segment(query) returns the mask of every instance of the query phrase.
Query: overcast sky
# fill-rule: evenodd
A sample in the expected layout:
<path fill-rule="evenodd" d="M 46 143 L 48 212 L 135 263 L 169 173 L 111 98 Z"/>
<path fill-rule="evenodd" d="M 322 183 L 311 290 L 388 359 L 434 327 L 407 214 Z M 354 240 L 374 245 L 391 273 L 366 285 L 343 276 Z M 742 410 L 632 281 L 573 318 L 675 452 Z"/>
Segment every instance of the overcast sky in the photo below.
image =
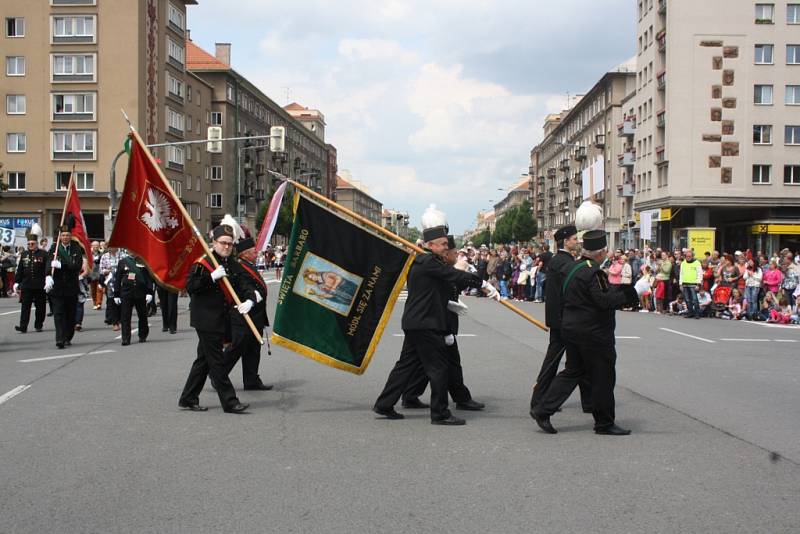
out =
<path fill-rule="evenodd" d="M 415 227 L 424 208 L 434 202 L 447 213 L 452 231 L 458 234 L 474 226 L 476 213 L 495 202 L 528 171 L 530 149 L 542 139 L 542 118 L 567 106 L 567 94 L 585 93 L 605 72 L 633 56 L 635 49 L 635 0 L 435 0 L 415 1 L 381 0 L 356 1 L 346 0 L 201 0 L 197 6 L 188 6 L 188 23 L 193 41 L 213 54 L 215 42 L 232 42 L 232 66 L 282 106 L 292 101 L 322 111 L 327 121 L 326 140 L 337 147 L 339 170 L 349 170 L 385 207 L 409 211 Z"/>

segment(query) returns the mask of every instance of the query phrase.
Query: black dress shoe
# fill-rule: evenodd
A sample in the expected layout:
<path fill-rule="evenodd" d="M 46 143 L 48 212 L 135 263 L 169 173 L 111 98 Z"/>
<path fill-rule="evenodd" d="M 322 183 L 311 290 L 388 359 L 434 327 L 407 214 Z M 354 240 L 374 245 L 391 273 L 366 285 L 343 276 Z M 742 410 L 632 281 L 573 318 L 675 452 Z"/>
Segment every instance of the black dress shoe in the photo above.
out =
<path fill-rule="evenodd" d="M 173 329 L 168 331 L 170 332 L 168 333 L 172 334 L 176 334 L 176 330 Z"/>
<path fill-rule="evenodd" d="M 456 403 L 456 408 L 461 410 L 474 411 L 479 411 L 485 409 L 485 404 L 470 399 L 469 401 L 461 403 Z"/>
<path fill-rule="evenodd" d="M 179 403 L 179 407 L 186 410 L 197 412 L 204 412 L 208 410 L 207 406 L 202 406 L 198 404 L 187 404 Z"/>
<path fill-rule="evenodd" d="M 64 343 L 65 346 L 71 346 L 72 344 L 70 340 L 65 340 Z"/>
<path fill-rule="evenodd" d="M 139 337 L 139 343 L 145 343 L 147 339 L 145 338 Z"/>
<path fill-rule="evenodd" d="M 430 407 L 429 405 L 419 400 L 419 398 L 412 397 L 402 401 L 402 407 L 406 409 L 425 409 Z"/>
<path fill-rule="evenodd" d="M 58 349 L 64 349 L 65 347 L 64 343 L 60 342 L 57 342 L 56 345 Z"/>
<path fill-rule="evenodd" d="M 445 419 L 432 420 L 431 424 L 435 425 L 456 426 L 461 426 L 466 424 L 465 420 L 455 416 L 451 416 Z"/>
<path fill-rule="evenodd" d="M 385 409 L 374 407 L 373 412 L 377 414 L 385 417 L 390 420 L 395 420 L 404 419 L 404 415 L 399 413 L 393 408 Z"/>
<path fill-rule="evenodd" d="M 123 346 L 128 346 L 130 345 L 130 341 L 122 341 L 121 344 Z"/>
<path fill-rule="evenodd" d="M 27 329 L 23 329 L 19 326 L 18 325 L 14 327 L 16 331 L 25 334 L 23 333 L 27 333 Z"/>
<path fill-rule="evenodd" d="M 549 416 L 539 416 L 536 412 L 532 411 L 530 413 L 531 417 L 535 420 L 538 426 L 545 432 L 549 434 L 555 434 L 558 432 L 551 424 Z"/>
<path fill-rule="evenodd" d="M 169 331 L 169 329 L 165 327 L 160 331 L 165 332 Z"/>
<path fill-rule="evenodd" d="M 240 414 L 245 412 L 249 408 L 249 404 L 238 403 L 234 405 L 223 409 L 227 413 L 233 413 Z"/>
<path fill-rule="evenodd" d="M 244 386 L 243 390 L 245 390 L 268 391 L 273 389 L 274 385 L 267 385 L 262 383 L 260 384 L 248 386 Z"/>
<path fill-rule="evenodd" d="M 41 327 L 37 327 L 36 329 L 35 327 L 35 331 L 38 332 L 42 332 L 42 328 Z"/>
<path fill-rule="evenodd" d="M 631 434 L 631 431 L 620 427 L 613 423 L 611 426 L 599 428 L 595 428 L 595 434 L 606 435 L 622 436 Z"/>

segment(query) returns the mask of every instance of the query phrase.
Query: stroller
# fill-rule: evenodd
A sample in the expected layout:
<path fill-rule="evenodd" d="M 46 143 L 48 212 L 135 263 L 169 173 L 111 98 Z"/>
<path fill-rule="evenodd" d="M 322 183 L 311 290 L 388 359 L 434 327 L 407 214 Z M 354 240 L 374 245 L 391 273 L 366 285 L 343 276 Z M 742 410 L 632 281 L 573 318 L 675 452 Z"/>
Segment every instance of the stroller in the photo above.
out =
<path fill-rule="evenodd" d="M 717 317 L 720 312 L 727 309 L 732 290 L 732 287 L 728 286 L 719 286 L 714 289 L 712 296 L 711 313 L 712 317 Z"/>

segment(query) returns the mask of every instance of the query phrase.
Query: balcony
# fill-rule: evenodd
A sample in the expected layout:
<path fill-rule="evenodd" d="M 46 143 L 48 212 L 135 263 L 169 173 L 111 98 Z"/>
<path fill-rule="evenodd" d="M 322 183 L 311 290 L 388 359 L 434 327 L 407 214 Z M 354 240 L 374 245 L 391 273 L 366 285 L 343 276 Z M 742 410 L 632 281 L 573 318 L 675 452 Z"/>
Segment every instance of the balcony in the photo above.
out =
<path fill-rule="evenodd" d="M 537 200 L 542 201 L 543 201 L 544 197 L 544 192 L 541 190 L 539 190 L 536 195 Z"/>
<path fill-rule="evenodd" d="M 624 167 L 633 166 L 635 162 L 636 158 L 636 154 L 635 150 L 627 150 L 618 156 L 618 163 L 620 167 Z"/>
<path fill-rule="evenodd" d="M 630 116 L 624 118 L 623 122 L 617 126 L 618 136 L 621 137 L 631 137 L 635 134 L 636 124 L 636 116 Z"/>
<path fill-rule="evenodd" d="M 666 72 L 667 71 L 663 70 L 657 74 L 656 77 L 657 85 L 657 89 L 660 91 L 664 91 L 666 87 Z"/>
<path fill-rule="evenodd" d="M 580 206 L 581 204 L 583 200 L 582 200 L 581 196 L 580 196 L 573 198 L 573 204 L 575 208 L 581 207 Z"/>
<path fill-rule="evenodd" d="M 662 145 L 655 148 L 656 156 L 656 165 L 662 165 L 668 163 L 668 160 L 666 159 L 665 146 Z"/>
<path fill-rule="evenodd" d="M 632 183 L 624 183 L 617 186 L 617 197 L 624 198 L 633 197 L 635 193 L 635 185 Z"/>
<path fill-rule="evenodd" d="M 565 158 L 559 161 L 559 169 L 562 170 L 569 170 L 569 159 Z"/>
<path fill-rule="evenodd" d="M 540 186 L 544 186 L 545 182 L 545 176 L 543 175 L 537 177 L 537 185 Z"/>
<path fill-rule="evenodd" d="M 656 124 L 658 128 L 665 128 L 666 123 L 665 110 L 662 110 L 656 113 Z"/>
<path fill-rule="evenodd" d="M 559 202 L 559 208 L 563 209 L 561 210 L 568 208 L 569 202 L 567 199 L 564 199 Z"/>
<path fill-rule="evenodd" d="M 667 8 L 667 0 L 659 0 L 658 3 L 658 13 L 662 14 L 666 14 Z"/>
<path fill-rule="evenodd" d="M 552 198 L 555 197 L 556 191 L 554 188 L 552 188 L 548 190 L 548 196 Z"/>
<path fill-rule="evenodd" d="M 559 182 L 559 190 L 562 191 L 568 191 L 569 189 L 569 181 L 566 177 Z"/>
<path fill-rule="evenodd" d="M 582 171 L 578 171 L 574 173 L 573 178 L 573 183 L 577 185 L 581 185 L 582 183 Z"/>
<path fill-rule="evenodd" d="M 557 171 L 555 168 L 551 168 L 547 170 L 547 177 L 551 179 L 553 179 L 556 177 Z"/>
<path fill-rule="evenodd" d="M 586 151 L 585 147 L 581 146 L 575 147 L 574 158 L 577 161 L 581 161 L 586 159 Z"/>
<path fill-rule="evenodd" d="M 655 38 L 658 44 L 658 50 L 661 52 L 665 52 L 667 47 L 666 36 L 666 29 L 662 29 L 661 31 L 656 34 Z"/>
<path fill-rule="evenodd" d="M 605 148 L 605 135 L 603 134 L 599 134 L 595 136 L 595 148 L 601 149 Z"/>

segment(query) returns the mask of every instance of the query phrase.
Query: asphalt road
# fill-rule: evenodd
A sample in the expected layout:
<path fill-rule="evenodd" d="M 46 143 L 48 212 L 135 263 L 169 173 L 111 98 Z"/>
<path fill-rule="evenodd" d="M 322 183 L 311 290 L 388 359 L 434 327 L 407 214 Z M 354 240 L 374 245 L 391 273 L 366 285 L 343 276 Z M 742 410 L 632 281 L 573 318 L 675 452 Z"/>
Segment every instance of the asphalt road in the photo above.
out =
<path fill-rule="evenodd" d="M 239 397 L 253 408 L 245 415 L 224 414 L 209 384 L 200 398 L 211 410 L 196 414 L 178 410 L 177 398 L 195 354 L 196 338 L 182 305 L 178 335 L 162 334 L 158 318 L 153 318 L 149 342 L 123 347 L 102 321 L 102 312 L 87 310 L 85 328 L 63 352 L 55 349 L 50 318 L 42 334 L 13 332 L 18 316 L 15 299 L 0 299 L 0 533 L 295 532 L 299 533 L 448 532 L 484 533 L 549 532 L 798 532 L 800 512 L 800 330 L 714 320 L 699 321 L 637 313 L 619 313 L 617 422 L 634 430 L 629 437 L 595 436 L 590 416 L 581 413 L 575 395 L 552 420 L 560 432 L 554 436 L 541 433 L 527 414 L 531 386 L 546 348 L 546 335 L 491 301 L 471 298 L 460 341 L 467 383 L 476 399 L 488 403 L 485 412 L 458 413 L 469 421 L 465 427 L 432 427 L 427 411 L 408 411 L 404 421 L 376 419 L 370 409 L 401 349 L 400 303 L 369 370 L 361 377 L 338 371 L 277 347 L 261 361 L 262 379 L 277 386 L 272 392 L 242 392 Z M 520 305 L 542 319 L 543 305 Z M 239 366 L 231 374 L 236 387 L 242 385 Z"/>

